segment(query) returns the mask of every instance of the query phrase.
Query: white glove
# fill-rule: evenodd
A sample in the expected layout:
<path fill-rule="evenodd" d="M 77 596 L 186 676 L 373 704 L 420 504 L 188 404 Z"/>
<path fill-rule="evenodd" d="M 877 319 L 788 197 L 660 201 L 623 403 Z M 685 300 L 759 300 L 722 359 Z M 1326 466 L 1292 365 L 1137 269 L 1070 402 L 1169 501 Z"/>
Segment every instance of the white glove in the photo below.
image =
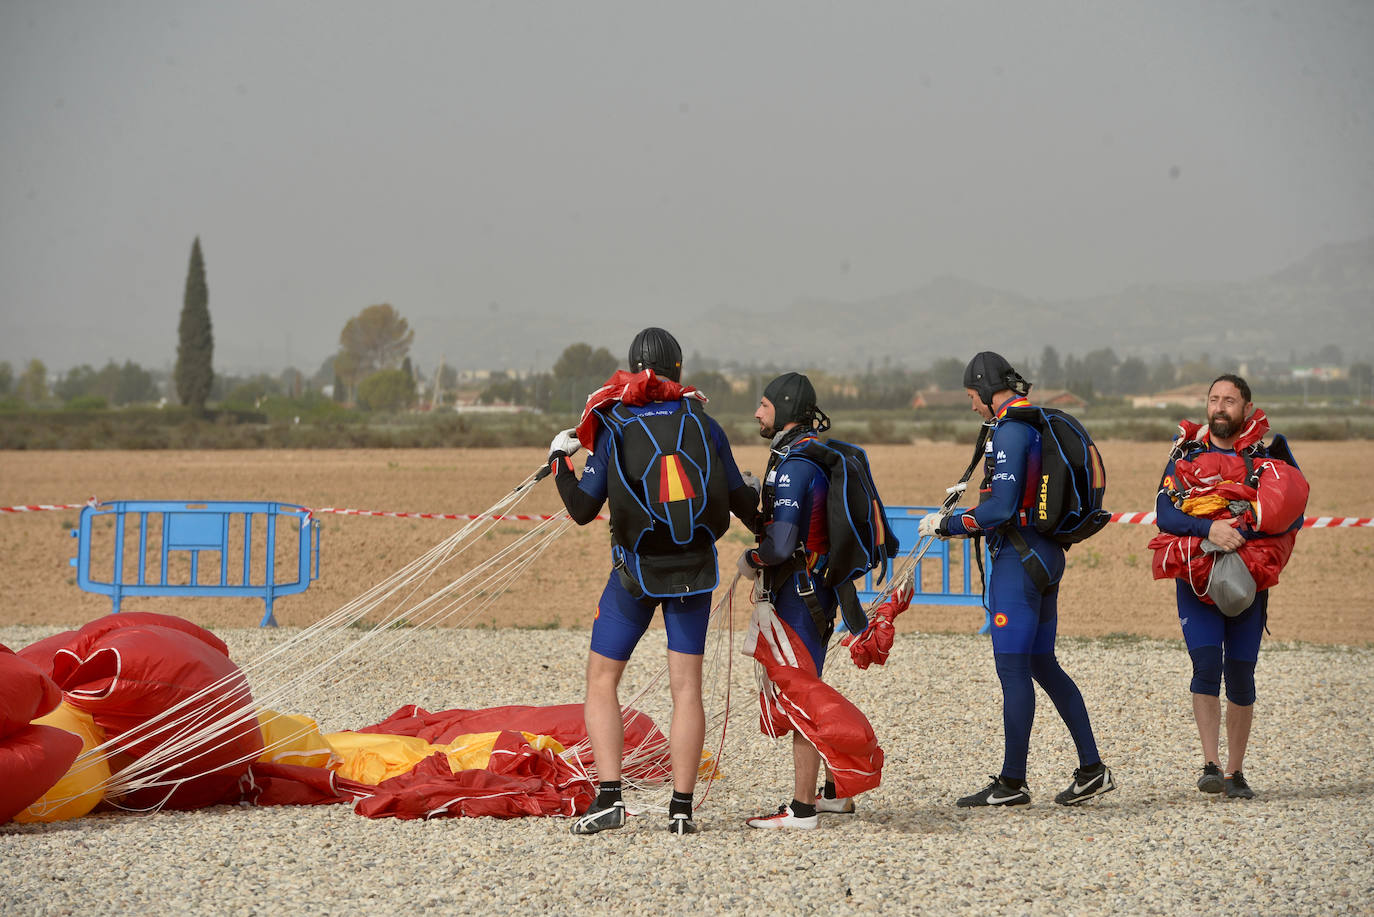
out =
<path fill-rule="evenodd" d="M 922 517 L 918 526 L 918 537 L 934 537 L 945 541 L 949 536 L 941 534 L 938 530 L 940 523 L 944 517 L 942 513 L 934 512 Z"/>
<path fill-rule="evenodd" d="M 747 548 L 741 554 L 737 562 L 737 568 L 740 576 L 744 577 L 752 581 L 757 578 L 758 569 L 749 562 L 749 554 L 755 549 Z"/>
<path fill-rule="evenodd" d="M 760 479 L 756 477 L 750 472 L 747 471 L 742 473 L 742 477 L 745 484 L 752 488 L 761 498 L 762 492 L 762 483 Z"/>
<path fill-rule="evenodd" d="M 572 456 L 582 447 L 576 436 L 575 427 L 559 432 L 550 443 L 549 452 L 551 457 L 556 453 L 561 452 L 568 456 Z"/>

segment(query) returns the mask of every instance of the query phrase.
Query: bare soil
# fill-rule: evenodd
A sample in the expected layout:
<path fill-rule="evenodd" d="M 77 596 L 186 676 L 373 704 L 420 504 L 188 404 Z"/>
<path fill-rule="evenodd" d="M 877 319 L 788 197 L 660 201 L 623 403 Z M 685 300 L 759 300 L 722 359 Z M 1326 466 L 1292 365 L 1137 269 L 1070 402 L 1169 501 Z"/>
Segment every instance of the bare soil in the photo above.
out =
<path fill-rule="evenodd" d="M 79 503 L 94 495 L 102 500 L 272 500 L 318 508 L 331 506 L 406 512 L 474 513 L 486 510 L 542 461 L 542 450 L 521 449 L 154 452 L 0 452 L 0 505 Z M 1374 529 L 1306 529 L 1271 599 L 1270 630 L 1274 639 L 1362 645 L 1374 640 Z M 1090 636 L 1124 633 L 1161 638 L 1179 636 L 1173 582 L 1154 582 L 1150 573 L 1152 526 L 1114 525 L 1072 551 L 1060 599 L 1060 634 Z M 0 605 L 0 624 L 80 624 L 110 611 L 109 598 L 80 591 L 68 560 L 77 552 L 69 531 L 77 525 L 79 510 L 0 515 L 0 575 L 7 587 Z M 277 600 L 276 617 L 284 625 L 306 626 L 353 598 L 447 536 L 462 522 L 322 515 L 321 578 L 304 593 Z M 469 621 L 475 625 L 525 628 L 589 626 L 610 565 L 606 523 L 594 523 L 563 536 L 504 596 Z M 1309 516 L 1374 516 L 1374 476 L 1365 442 L 1299 442 L 1293 448 L 1312 486 Z M 936 505 L 969 458 L 969 446 L 922 442 L 869 448 L 874 473 L 888 505 Z M 1168 445 L 1109 441 L 1100 444 L 1109 477 L 1108 506 L 1115 511 L 1150 511 Z M 262 602 L 251 599 L 126 599 L 122 608 L 177 614 L 210 627 L 252 626 L 263 616 Z M 976 607 L 917 606 L 898 620 L 899 630 L 970 632 L 981 626 L 983 611 Z M 551 513 L 562 509 L 552 482 L 545 481 L 521 504 L 520 512 Z M 737 525 L 721 541 L 722 566 L 729 572 L 748 535 Z M 761 444 L 736 449 L 739 466 L 760 472 L 767 455 Z M 518 537 L 524 523 L 500 523 L 487 540 L 493 549 Z"/>

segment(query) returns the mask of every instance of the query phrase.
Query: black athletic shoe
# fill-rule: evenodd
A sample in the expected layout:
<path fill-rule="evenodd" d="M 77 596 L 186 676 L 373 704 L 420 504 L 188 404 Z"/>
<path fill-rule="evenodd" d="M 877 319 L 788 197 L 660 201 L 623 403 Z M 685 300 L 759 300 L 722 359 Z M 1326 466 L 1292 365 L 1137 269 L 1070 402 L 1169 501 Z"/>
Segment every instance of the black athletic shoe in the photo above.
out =
<path fill-rule="evenodd" d="M 1236 771 L 1230 776 L 1225 778 L 1224 784 L 1225 794 L 1228 798 L 1252 799 L 1256 795 L 1245 779 L 1241 771 Z"/>
<path fill-rule="evenodd" d="M 994 775 L 989 777 L 992 782 L 980 792 L 958 799 L 956 803 L 957 807 L 1003 806 L 1028 805 L 1031 801 L 1026 787 L 1016 788 L 1008 784 L 999 776 Z"/>
<path fill-rule="evenodd" d="M 626 821 L 626 814 L 623 801 L 618 801 L 610 805 L 600 807 L 594 802 L 586 812 L 574 821 L 570 829 L 571 833 L 578 835 L 587 835 L 610 829 L 617 829 L 623 827 Z"/>
<path fill-rule="evenodd" d="M 1111 772 L 1105 765 L 1099 764 L 1095 769 L 1077 768 L 1074 772 L 1073 781 L 1067 789 L 1057 795 L 1054 801 L 1061 805 L 1076 805 L 1088 799 L 1110 792 L 1116 788 Z"/>
<path fill-rule="evenodd" d="M 1202 775 L 1197 782 L 1198 791 L 1211 794 L 1221 793 L 1225 787 L 1222 773 L 1218 765 L 1212 762 L 1206 762 Z"/>
<path fill-rule="evenodd" d="M 690 815 L 678 814 L 670 815 L 667 827 L 668 832 L 675 835 L 682 835 L 695 834 L 699 832 L 699 828 Z"/>

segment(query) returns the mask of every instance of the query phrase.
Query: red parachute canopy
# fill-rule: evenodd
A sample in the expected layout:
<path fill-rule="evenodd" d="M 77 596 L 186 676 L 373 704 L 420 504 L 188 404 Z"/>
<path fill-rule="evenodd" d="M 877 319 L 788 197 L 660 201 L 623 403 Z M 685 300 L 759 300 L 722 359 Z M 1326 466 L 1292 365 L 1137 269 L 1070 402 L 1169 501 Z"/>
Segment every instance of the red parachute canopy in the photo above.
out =
<path fill-rule="evenodd" d="M 872 612 L 869 625 L 860 635 L 850 634 L 840 642 L 849 649 L 853 663 L 864 671 L 872 664 L 885 665 L 895 639 L 895 617 L 907 610 L 914 594 L 914 585 L 904 584 L 892 593 L 889 599 Z"/>
<path fill-rule="evenodd" d="M 57 685 L 36 666 L 17 655 L 7 647 L 0 645 L 0 824 L 8 822 L 47 792 L 71 766 L 81 751 L 82 740 L 72 733 L 51 726 L 31 725 L 29 721 L 53 711 L 60 702 L 62 695 Z"/>
<path fill-rule="evenodd" d="M 1239 519 L 1240 526 L 1267 537 L 1249 538 L 1237 552 L 1255 580 L 1257 591 L 1276 585 L 1295 545 L 1296 531 L 1291 529 L 1303 515 L 1309 494 L 1309 484 L 1298 468 L 1281 460 L 1264 457 L 1253 461 L 1259 474 L 1254 487 L 1244 483 L 1250 474 L 1243 457 L 1219 452 L 1203 452 L 1191 460 L 1177 460 L 1171 485 L 1186 512 L 1209 519 Z M 1201 599 L 1212 602 L 1205 594 L 1215 557 L 1201 549 L 1202 538 L 1160 532 L 1147 545 L 1155 552 L 1152 567 L 1154 579 L 1186 579 Z M 1268 428 L 1261 412 L 1256 411 L 1247 428 L 1258 427 L 1259 436 Z"/>
<path fill-rule="evenodd" d="M 835 781 L 837 796 L 850 797 L 879 786 L 884 756 L 867 717 L 834 688 L 821 681 L 804 643 L 767 603 L 757 606 L 742 650 L 762 665 L 773 689 L 760 691 L 761 729 L 766 735 L 781 736 L 795 728 L 816 747 Z"/>
<path fill-rule="evenodd" d="M 594 410 L 615 402 L 633 406 L 641 406 L 657 401 L 675 401 L 689 396 L 705 402 L 706 397 L 692 386 L 684 386 L 672 380 L 658 376 L 653 370 L 645 370 L 635 373 L 619 369 L 598 389 L 589 395 L 581 418 L 576 429 L 578 441 L 587 449 L 592 449 L 600 421 Z"/>
<path fill-rule="evenodd" d="M 161 804 L 178 809 L 198 808 L 237 795 L 237 782 L 264 748 L 249 688 L 238 667 L 229 659 L 226 645 L 211 633 L 184 619 L 149 613 L 126 613 L 106 616 L 68 634 L 59 648 L 53 638 L 27 648 L 22 655 L 46 665 L 70 704 L 90 714 L 111 740 L 118 740 L 111 764 L 116 771 L 156 749 L 173 735 L 204 732 L 205 738 L 156 767 L 160 785 L 137 789 L 118 799 L 121 805 L 143 809 Z"/>

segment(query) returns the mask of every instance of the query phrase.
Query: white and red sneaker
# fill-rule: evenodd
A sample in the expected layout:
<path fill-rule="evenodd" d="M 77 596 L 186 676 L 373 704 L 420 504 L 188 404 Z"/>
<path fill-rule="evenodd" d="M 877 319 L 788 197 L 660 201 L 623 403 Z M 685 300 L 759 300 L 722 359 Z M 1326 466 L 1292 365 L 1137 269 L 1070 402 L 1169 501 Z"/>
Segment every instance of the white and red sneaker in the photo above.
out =
<path fill-rule="evenodd" d="M 818 814 L 854 814 L 856 810 L 855 800 L 851 797 L 826 798 L 818 793 L 815 804 Z"/>
<path fill-rule="evenodd" d="M 772 815 L 751 818 L 746 821 L 747 827 L 765 829 L 789 829 L 810 830 L 818 827 L 818 816 L 801 817 L 795 816 L 788 805 L 779 806 L 778 812 Z"/>

